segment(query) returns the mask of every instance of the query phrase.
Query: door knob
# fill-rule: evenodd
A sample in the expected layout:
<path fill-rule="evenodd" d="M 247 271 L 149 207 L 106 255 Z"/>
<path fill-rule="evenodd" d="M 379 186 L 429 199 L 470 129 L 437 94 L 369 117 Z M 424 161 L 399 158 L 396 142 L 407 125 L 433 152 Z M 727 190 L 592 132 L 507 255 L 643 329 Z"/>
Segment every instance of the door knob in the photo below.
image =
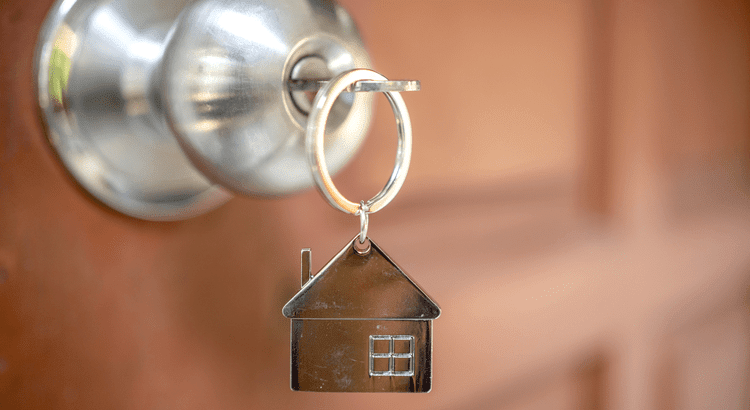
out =
<path fill-rule="evenodd" d="M 190 218 L 220 205 L 235 193 L 254 196 L 276 196 L 298 191 L 313 185 L 305 151 L 304 132 L 311 93 L 294 85 L 309 79 L 326 79 L 351 69 L 371 66 L 354 23 L 343 8 L 329 0 L 59 0 L 53 5 L 39 35 L 34 64 L 39 104 L 49 140 L 63 164 L 83 188 L 107 205 L 123 213 L 143 219 L 162 220 Z M 372 96 L 367 93 L 343 93 L 332 110 L 326 134 L 325 154 L 330 168 L 337 171 L 351 158 L 365 137 L 371 120 Z"/>

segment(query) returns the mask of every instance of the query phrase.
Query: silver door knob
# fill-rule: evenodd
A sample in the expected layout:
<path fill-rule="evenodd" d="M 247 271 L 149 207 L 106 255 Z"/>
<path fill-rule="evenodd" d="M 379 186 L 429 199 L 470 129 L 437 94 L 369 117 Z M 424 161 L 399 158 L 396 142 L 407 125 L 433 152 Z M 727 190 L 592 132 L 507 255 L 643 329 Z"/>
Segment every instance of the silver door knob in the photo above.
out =
<path fill-rule="evenodd" d="M 52 8 L 39 35 L 35 64 L 38 98 L 50 142 L 72 176 L 95 197 L 115 210 L 143 219 L 165 220 L 192 217 L 222 204 L 234 193 L 257 196 L 276 196 L 294 192 L 313 185 L 305 151 L 304 136 L 310 93 L 290 87 L 294 80 L 331 77 L 351 69 L 371 66 L 353 21 L 342 8 L 329 0 L 59 0 Z M 325 149 L 327 162 L 334 171 L 342 168 L 363 141 L 371 120 L 372 96 L 367 93 L 345 93 L 339 98 L 329 118 Z"/>

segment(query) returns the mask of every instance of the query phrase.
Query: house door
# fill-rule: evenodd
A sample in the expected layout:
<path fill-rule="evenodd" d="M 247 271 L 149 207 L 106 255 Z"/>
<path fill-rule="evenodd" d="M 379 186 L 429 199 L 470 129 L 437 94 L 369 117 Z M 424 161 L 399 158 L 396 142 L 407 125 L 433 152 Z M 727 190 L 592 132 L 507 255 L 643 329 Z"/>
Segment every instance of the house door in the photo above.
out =
<path fill-rule="evenodd" d="M 370 235 L 440 304 L 443 314 L 434 324 L 433 391 L 425 395 L 335 395 L 292 392 L 289 387 L 289 323 L 280 310 L 299 288 L 299 250 L 311 246 L 315 272 L 359 231 L 358 220 L 334 210 L 313 190 L 278 199 L 237 197 L 211 212 L 179 222 L 149 222 L 125 216 L 98 202 L 74 182 L 48 144 L 35 99 L 32 68 L 35 39 L 52 1 L 4 0 L 0 10 L 0 409 L 380 408 L 384 407 L 542 409 L 747 408 L 750 340 L 746 305 L 750 266 L 750 206 L 747 202 L 750 119 L 750 13 L 745 2 L 700 0 L 661 2 L 542 0 L 528 2 L 341 0 L 358 24 L 376 69 L 391 78 L 419 78 L 424 89 L 404 96 L 411 114 L 415 140 L 410 175 L 397 199 L 370 219 Z M 374 123 L 362 149 L 334 181 L 348 198 L 369 198 L 382 187 L 394 164 L 396 130 L 387 101 L 378 96 Z"/>

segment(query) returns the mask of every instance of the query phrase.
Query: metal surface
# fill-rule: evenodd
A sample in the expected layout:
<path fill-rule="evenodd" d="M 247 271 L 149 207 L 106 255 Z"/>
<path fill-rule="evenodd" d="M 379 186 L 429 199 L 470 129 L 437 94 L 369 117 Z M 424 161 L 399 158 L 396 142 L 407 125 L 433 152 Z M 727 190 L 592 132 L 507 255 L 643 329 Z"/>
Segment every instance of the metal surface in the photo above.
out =
<path fill-rule="evenodd" d="M 312 278 L 311 263 L 311 252 L 310 248 L 303 248 L 301 251 L 301 286 L 305 286 L 303 285 Z"/>
<path fill-rule="evenodd" d="M 292 390 L 331 392 L 429 392 L 431 388 L 432 321 L 441 315 L 439 307 L 370 239 L 370 252 L 361 255 L 355 248 L 358 241 L 357 235 L 310 280 L 303 284 L 302 288 L 282 309 L 284 316 L 291 319 L 291 386 Z M 302 276 L 309 265 L 309 251 L 303 251 Z"/>
<path fill-rule="evenodd" d="M 417 80 L 400 80 L 372 81 L 362 80 L 348 86 L 343 90 L 346 92 L 400 92 L 417 91 L 421 90 L 421 83 Z M 306 79 L 297 79 L 302 77 L 302 73 L 295 76 L 293 71 L 293 76 L 289 83 L 289 88 L 295 92 L 304 91 L 318 91 L 330 81 L 326 80 L 313 78 L 309 73 Z M 313 63 L 304 59 L 305 65 Z M 313 58 L 308 59 L 313 61 Z"/>
<path fill-rule="evenodd" d="M 369 353 L 369 376 L 414 376 L 415 339 L 413 335 L 371 335 L 369 339 L 370 340 Z M 388 349 L 383 348 L 385 343 L 381 342 L 387 342 Z M 387 361 L 379 359 L 387 359 Z"/>
<path fill-rule="evenodd" d="M 52 8 L 39 34 L 34 64 L 38 98 L 50 142 L 73 177 L 89 192 L 115 210 L 144 219 L 183 219 L 207 211 L 232 197 L 228 190 L 247 195 L 274 196 L 297 191 L 312 185 L 303 138 L 307 115 L 295 105 L 288 85 L 293 67 L 306 56 L 318 56 L 332 75 L 358 67 L 369 67 L 369 61 L 351 17 L 338 5 L 325 1 L 301 0 L 270 1 L 258 0 L 58 0 Z M 370 125 L 372 96 L 344 94 L 332 107 L 325 147 L 332 171 L 340 169 L 359 147 Z"/>
<path fill-rule="evenodd" d="M 353 247 L 356 252 L 361 255 L 365 255 L 369 253 L 371 249 L 371 246 L 368 238 L 366 238 L 364 242 L 360 243 L 359 241 L 355 241 L 354 245 Z"/>
<path fill-rule="evenodd" d="M 321 57 L 315 56 L 306 56 L 299 60 L 292 69 L 288 83 L 290 94 L 295 105 L 302 113 L 309 114 L 315 94 L 322 85 L 318 87 L 319 81 L 309 79 L 329 79 L 333 77 L 325 61 Z"/>
<path fill-rule="evenodd" d="M 339 95 L 351 85 L 361 81 L 389 81 L 385 77 L 371 70 L 363 69 L 356 69 L 341 74 L 334 78 L 319 91 L 315 98 L 306 130 L 306 139 L 307 151 L 311 170 L 318 188 L 332 206 L 344 212 L 356 214 L 359 209 L 359 204 L 349 201 L 338 191 L 333 182 L 326 162 L 327 158 L 324 147 L 328 117 Z M 393 110 L 397 125 L 398 135 L 398 144 L 395 164 L 392 174 L 383 189 L 366 203 L 370 213 L 377 212 L 389 203 L 399 191 L 406 177 L 410 163 L 412 144 L 411 124 L 407 108 L 401 96 L 395 92 L 384 92 Z"/>
<path fill-rule="evenodd" d="M 359 255 L 353 248 L 354 243 L 358 238 L 358 234 L 315 275 L 302 288 L 283 308 L 283 315 L 291 319 L 338 319 L 345 320 L 365 318 L 391 320 L 415 320 L 436 319 L 440 314 L 439 306 L 374 242 L 370 239 L 371 251 L 366 255 Z"/>
<path fill-rule="evenodd" d="M 302 320 L 296 319 L 291 322 L 291 348 L 292 354 L 290 382 L 291 389 L 297 391 L 322 392 L 383 392 L 428 393 L 432 387 L 432 340 L 433 324 L 431 320 Z M 402 372 L 410 367 L 411 371 L 401 375 L 386 373 L 390 367 L 389 358 L 373 357 L 370 350 L 370 336 L 398 336 L 408 335 L 414 337 L 414 350 L 412 358 L 399 358 L 394 361 L 394 372 Z M 369 367 L 372 359 L 374 367 Z M 382 354 L 389 351 L 384 349 Z"/>
<path fill-rule="evenodd" d="M 367 205 L 364 201 L 360 201 L 360 207 L 357 213 L 360 217 L 360 232 L 358 237 L 360 245 L 364 243 L 367 238 L 367 234 L 369 226 L 369 209 Z"/>

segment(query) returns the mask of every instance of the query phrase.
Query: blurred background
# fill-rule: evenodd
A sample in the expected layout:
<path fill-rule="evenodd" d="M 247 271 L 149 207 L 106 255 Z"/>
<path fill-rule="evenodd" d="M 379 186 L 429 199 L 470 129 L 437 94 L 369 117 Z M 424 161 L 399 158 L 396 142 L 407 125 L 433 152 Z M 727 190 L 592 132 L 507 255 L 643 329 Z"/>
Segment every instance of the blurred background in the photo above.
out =
<path fill-rule="evenodd" d="M 0 409 L 53 409 L 423 408 L 440 409 L 743 409 L 750 407 L 750 318 L 747 305 L 750 274 L 750 3 L 737 0 L 632 1 L 618 0 L 443 1 L 435 0 L 340 0 L 358 23 L 376 70 L 391 78 L 421 79 L 422 92 L 404 94 L 414 126 L 414 152 L 408 180 L 393 204 L 370 218 L 370 234 L 441 306 L 443 314 L 434 324 L 433 392 L 419 395 L 294 393 L 289 390 L 289 323 L 280 310 L 299 288 L 299 249 L 311 246 L 315 272 L 357 232 L 358 220 L 332 209 L 315 190 L 278 200 L 238 198 L 207 214 L 180 222 L 144 222 L 118 214 L 91 199 L 66 173 L 46 141 L 34 97 L 32 59 L 36 35 L 52 1 L 0 1 L 0 331 Z M 386 99 L 378 97 L 375 123 L 360 153 L 334 180 L 348 198 L 370 198 L 390 175 L 396 144 L 395 123 Z"/>

